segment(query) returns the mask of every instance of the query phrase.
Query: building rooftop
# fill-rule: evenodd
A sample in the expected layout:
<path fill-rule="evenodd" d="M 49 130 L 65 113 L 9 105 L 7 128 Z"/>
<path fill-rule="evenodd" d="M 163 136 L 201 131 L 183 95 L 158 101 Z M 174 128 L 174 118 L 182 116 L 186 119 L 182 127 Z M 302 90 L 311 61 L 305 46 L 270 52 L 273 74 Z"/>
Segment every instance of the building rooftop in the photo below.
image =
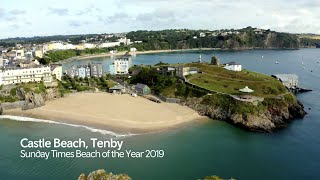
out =
<path fill-rule="evenodd" d="M 120 90 L 124 89 L 124 86 L 120 85 L 116 85 L 108 89 L 111 90 Z"/>
<path fill-rule="evenodd" d="M 295 74 L 273 74 L 272 76 L 282 81 L 282 82 L 289 81 L 291 79 L 298 80 L 298 76 Z"/>
<path fill-rule="evenodd" d="M 138 83 L 135 87 L 140 89 L 144 89 L 145 87 L 150 88 L 148 86 L 144 84 Z"/>
<path fill-rule="evenodd" d="M 230 62 L 225 64 L 232 65 L 241 65 L 233 61 Z"/>

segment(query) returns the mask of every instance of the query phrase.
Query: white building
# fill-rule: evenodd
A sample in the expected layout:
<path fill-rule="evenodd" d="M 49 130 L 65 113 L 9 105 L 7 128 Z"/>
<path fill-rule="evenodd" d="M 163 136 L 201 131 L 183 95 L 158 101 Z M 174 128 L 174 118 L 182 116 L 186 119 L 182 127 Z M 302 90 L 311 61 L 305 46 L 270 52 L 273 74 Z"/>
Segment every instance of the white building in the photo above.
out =
<path fill-rule="evenodd" d="M 107 43 L 102 43 L 98 45 L 99 48 L 103 48 L 110 47 L 120 46 L 120 42 L 105 42 Z"/>
<path fill-rule="evenodd" d="M 206 34 L 202 32 L 198 35 L 201 37 L 205 37 L 206 35 Z"/>
<path fill-rule="evenodd" d="M 130 47 L 130 52 L 136 52 L 138 50 L 134 47 L 132 47 L 131 49 Z"/>
<path fill-rule="evenodd" d="M 123 45 L 128 45 L 132 44 L 131 40 L 126 38 L 125 36 L 124 38 L 123 38 L 118 39 L 118 42 L 125 44 Z"/>
<path fill-rule="evenodd" d="M 51 72 L 52 73 L 50 74 L 55 75 L 56 79 L 60 81 L 62 80 L 62 65 L 52 65 L 50 66 Z"/>
<path fill-rule="evenodd" d="M 61 42 L 53 41 L 44 45 L 44 49 L 47 51 L 56 50 L 61 50 L 65 49 L 64 44 Z"/>
<path fill-rule="evenodd" d="M 228 70 L 235 71 L 241 71 L 242 69 L 242 65 L 238 64 L 235 62 L 229 62 L 231 63 L 227 63 L 224 68 Z"/>
<path fill-rule="evenodd" d="M 128 53 L 126 53 L 123 57 L 119 58 L 118 58 L 115 60 L 114 60 L 113 64 L 109 66 L 109 70 L 110 74 L 116 75 L 117 74 L 127 74 L 130 72 L 128 71 L 131 65 L 131 55 Z"/>
<path fill-rule="evenodd" d="M 0 70 L 0 85 L 6 85 L 19 83 L 38 82 L 42 81 L 47 82 L 52 82 L 52 78 L 50 68 L 49 66 L 38 66 L 40 67 L 29 68 L 9 69 Z"/>
<path fill-rule="evenodd" d="M 12 50 L 12 54 L 16 54 L 14 55 L 14 59 L 18 60 L 25 59 L 24 50 Z"/>
<path fill-rule="evenodd" d="M 64 49 L 76 49 L 76 46 L 72 44 L 68 43 L 66 44 L 64 44 Z"/>

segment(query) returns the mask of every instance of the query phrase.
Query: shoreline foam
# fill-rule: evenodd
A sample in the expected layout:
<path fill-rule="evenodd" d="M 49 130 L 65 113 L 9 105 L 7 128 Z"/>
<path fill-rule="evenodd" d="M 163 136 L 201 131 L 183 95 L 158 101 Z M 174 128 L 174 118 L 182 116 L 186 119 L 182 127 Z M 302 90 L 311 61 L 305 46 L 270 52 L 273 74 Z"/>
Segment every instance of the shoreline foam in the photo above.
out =
<path fill-rule="evenodd" d="M 137 135 L 139 134 L 130 134 L 132 133 L 124 134 L 119 134 L 112 131 L 105 130 L 83 125 L 73 124 L 61 122 L 53 121 L 52 120 L 40 119 L 29 117 L 20 116 L 6 115 L 0 115 L 0 120 L 3 119 L 7 119 L 15 121 L 24 122 L 30 122 L 45 123 L 52 124 L 63 125 L 67 126 L 74 127 L 82 128 L 88 130 L 92 132 L 96 132 L 100 133 L 104 135 L 110 135 L 118 138 L 121 137 L 125 137 Z"/>

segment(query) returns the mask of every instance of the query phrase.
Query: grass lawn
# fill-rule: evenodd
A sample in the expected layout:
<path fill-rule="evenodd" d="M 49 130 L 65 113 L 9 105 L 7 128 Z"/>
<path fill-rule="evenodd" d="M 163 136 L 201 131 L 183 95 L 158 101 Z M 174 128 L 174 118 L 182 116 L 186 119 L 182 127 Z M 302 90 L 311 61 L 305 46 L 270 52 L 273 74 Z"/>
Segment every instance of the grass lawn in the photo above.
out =
<path fill-rule="evenodd" d="M 241 94 L 238 90 L 247 86 L 255 91 L 252 95 L 263 97 L 273 97 L 277 95 L 286 93 L 287 91 L 285 87 L 283 86 L 281 82 L 269 76 L 258 73 L 245 70 L 240 72 L 230 71 L 225 69 L 221 67 L 216 66 L 207 64 L 202 64 L 191 63 L 184 65 L 191 67 L 199 67 L 203 74 L 198 74 L 188 75 L 187 78 L 190 82 L 201 87 L 211 90 L 230 94 L 234 94 L 236 95 Z"/>
<path fill-rule="evenodd" d="M 313 39 L 320 40 L 320 35 L 298 35 L 299 39 L 300 38 Z"/>

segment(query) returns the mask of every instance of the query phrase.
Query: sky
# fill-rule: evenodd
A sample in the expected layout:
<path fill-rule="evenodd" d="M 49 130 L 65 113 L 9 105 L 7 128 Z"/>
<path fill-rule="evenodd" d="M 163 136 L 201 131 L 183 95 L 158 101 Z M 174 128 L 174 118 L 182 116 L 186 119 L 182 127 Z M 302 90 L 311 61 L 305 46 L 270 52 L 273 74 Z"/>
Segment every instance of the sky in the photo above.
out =
<path fill-rule="evenodd" d="M 77 34 L 87 34 L 106 33 L 127 32 L 135 30 L 147 30 L 180 29 L 184 28 L 191 29 L 206 29 L 210 30 L 223 29 L 237 29 L 249 26 L 274 30 L 282 32 L 299 33 L 313 33 L 320 34 L 320 0 L 227 0 L 117 0 L 0 0 L 0 38 L 41 36 L 54 35 Z"/>

